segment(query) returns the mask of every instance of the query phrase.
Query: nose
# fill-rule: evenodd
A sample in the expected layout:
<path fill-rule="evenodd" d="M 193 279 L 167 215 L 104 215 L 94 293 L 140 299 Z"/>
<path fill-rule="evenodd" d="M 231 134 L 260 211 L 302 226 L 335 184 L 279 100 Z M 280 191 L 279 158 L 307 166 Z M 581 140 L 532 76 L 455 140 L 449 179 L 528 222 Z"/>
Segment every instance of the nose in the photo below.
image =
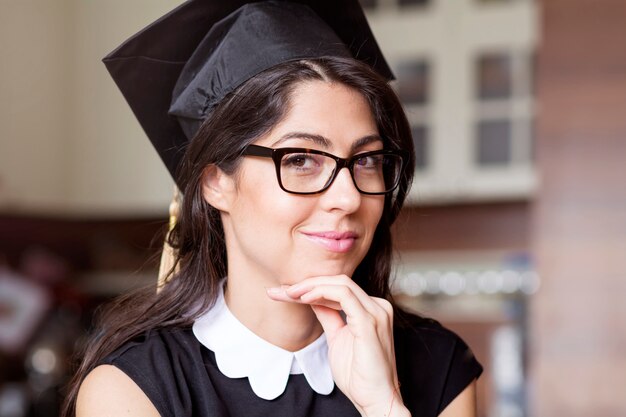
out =
<path fill-rule="evenodd" d="M 356 187 L 354 183 L 348 168 L 344 166 L 339 172 L 330 187 L 321 194 L 321 204 L 326 211 L 339 210 L 349 213 L 355 212 L 360 207 L 362 195 L 361 194 Z"/>

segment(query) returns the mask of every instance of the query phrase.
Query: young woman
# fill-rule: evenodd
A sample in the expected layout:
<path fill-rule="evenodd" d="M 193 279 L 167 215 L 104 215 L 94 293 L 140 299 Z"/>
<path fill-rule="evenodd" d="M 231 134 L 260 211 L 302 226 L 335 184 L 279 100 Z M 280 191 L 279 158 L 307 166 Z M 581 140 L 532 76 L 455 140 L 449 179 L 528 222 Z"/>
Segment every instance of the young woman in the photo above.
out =
<path fill-rule="evenodd" d="M 403 312 L 392 305 L 389 288 L 392 250 L 390 227 L 399 212 L 411 182 L 414 160 L 410 129 L 396 95 L 381 75 L 358 59 L 325 52 L 306 57 L 284 57 L 234 86 L 209 107 L 197 130 L 179 120 L 190 141 L 177 165 L 177 181 L 183 196 L 180 216 L 168 239 L 176 253 L 176 268 L 161 291 L 129 296 L 112 305 L 75 378 L 65 411 L 67 415 L 88 416 L 130 415 L 135 416 L 475 416 L 475 380 L 482 370 L 465 344 L 458 337 L 435 322 Z M 169 114 L 177 114 L 176 102 L 193 82 L 185 82 L 183 88 L 176 87 Z M 295 6 L 298 23 L 311 10 Z M 284 20 L 285 3 L 272 11 Z"/>

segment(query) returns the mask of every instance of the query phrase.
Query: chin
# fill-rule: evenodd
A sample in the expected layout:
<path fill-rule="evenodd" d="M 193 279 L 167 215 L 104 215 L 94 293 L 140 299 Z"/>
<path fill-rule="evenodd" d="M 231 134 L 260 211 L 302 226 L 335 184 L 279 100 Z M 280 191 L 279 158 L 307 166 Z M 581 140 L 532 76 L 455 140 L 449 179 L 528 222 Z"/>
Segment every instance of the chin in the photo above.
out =
<path fill-rule="evenodd" d="M 357 266 L 346 265 L 342 263 L 332 262 L 323 262 L 323 261 L 305 268 L 299 269 L 300 273 L 298 275 L 304 278 L 322 276 L 330 276 L 345 275 L 351 278 Z"/>

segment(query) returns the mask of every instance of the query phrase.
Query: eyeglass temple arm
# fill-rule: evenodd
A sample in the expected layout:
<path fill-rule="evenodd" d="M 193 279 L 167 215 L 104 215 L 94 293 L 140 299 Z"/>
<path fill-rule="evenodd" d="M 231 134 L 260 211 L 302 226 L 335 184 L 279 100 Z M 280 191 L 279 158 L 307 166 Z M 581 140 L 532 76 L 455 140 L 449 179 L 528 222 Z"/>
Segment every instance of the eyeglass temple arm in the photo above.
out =
<path fill-rule="evenodd" d="M 244 150 L 242 154 L 244 155 L 264 157 L 272 157 L 274 152 L 274 149 L 256 145 L 251 144 L 247 146 Z"/>

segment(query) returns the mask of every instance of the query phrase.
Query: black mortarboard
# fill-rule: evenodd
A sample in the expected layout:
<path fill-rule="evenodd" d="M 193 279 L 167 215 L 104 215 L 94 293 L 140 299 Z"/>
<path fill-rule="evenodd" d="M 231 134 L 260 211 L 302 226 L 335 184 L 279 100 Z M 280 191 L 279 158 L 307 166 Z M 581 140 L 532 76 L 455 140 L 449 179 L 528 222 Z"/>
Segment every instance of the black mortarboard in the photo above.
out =
<path fill-rule="evenodd" d="M 369 64 L 389 81 L 393 76 L 371 32 L 358 0 L 315 0 L 285 1 L 275 0 L 256 2 L 240 0 L 189 0 L 136 34 L 103 59 L 106 66 L 156 150 L 174 178 L 186 145 L 212 108 L 227 94 L 256 74 L 277 64 L 291 60 L 327 56 L 352 56 Z"/>

